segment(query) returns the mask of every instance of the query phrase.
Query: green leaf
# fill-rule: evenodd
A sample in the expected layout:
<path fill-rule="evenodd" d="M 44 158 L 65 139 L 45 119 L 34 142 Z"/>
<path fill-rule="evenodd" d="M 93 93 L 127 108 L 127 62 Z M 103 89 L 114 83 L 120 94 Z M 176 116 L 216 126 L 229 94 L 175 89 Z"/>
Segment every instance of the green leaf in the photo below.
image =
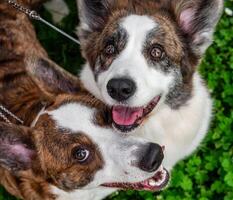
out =
<path fill-rule="evenodd" d="M 228 172 L 227 174 L 224 178 L 224 180 L 228 186 L 229 185 L 231 187 L 233 187 L 233 172 L 231 171 L 232 172 Z"/>

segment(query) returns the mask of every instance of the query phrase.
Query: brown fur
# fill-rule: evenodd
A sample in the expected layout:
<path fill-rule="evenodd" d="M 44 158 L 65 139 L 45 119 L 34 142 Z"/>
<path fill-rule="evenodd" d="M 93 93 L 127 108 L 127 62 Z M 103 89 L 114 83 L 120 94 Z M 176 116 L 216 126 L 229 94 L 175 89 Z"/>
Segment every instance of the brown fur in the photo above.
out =
<path fill-rule="evenodd" d="M 33 26 L 25 15 L 13 9 L 4 3 L 0 3 L 0 45 L 1 43 L 0 50 L 1 54 L 0 59 L 0 102 L 14 113 L 24 121 L 28 125 L 35 116 L 37 112 L 41 109 L 43 105 L 38 101 L 41 93 L 38 87 L 32 82 L 31 78 L 27 75 L 25 71 L 25 67 L 24 58 L 28 55 L 35 54 L 46 58 L 47 56 L 45 51 L 38 42 Z M 24 112 L 30 110 L 31 114 L 30 116 Z M 24 100 L 19 102 L 18 99 Z M 17 87 L 21 85 L 24 87 Z M 19 97 L 16 99 L 15 97 Z"/>
<path fill-rule="evenodd" d="M 36 37 L 35 31 L 27 16 L 10 7 L 10 6 L 5 3 L 0 3 L 0 53 L 0 103 L 2 104 L 25 122 L 24 125 L 30 125 L 32 121 L 43 106 L 50 104 L 51 93 L 62 92 L 53 90 L 50 94 L 43 89 L 42 81 L 38 84 L 37 80 L 29 76 L 25 66 L 28 59 L 33 55 L 46 59 L 47 64 L 46 68 L 55 68 L 62 73 L 64 77 L 67 77 L 67 80 L 72 81 L 73 85 L 77 85 L 72 92 L 82 91 L 81 83 L 75 78 L 58 67 L 51 61 L 47 60 L 47 54 L 40 44 Z M 36 4 L 40 1 L 33 1 L 19 1 L 30 5 Z M 52 83 L 53 86 L 59 83 Z M 32 61 L 29 65 L 33 65 Z M 13 119 L 10 119 L 15 123 Z"/>
<path fill-rule="evenodd" d="M 47 55 L 45 51 L 41 46 L 37 39 L 33 26 L 25 15 L 11 8 L 5 3 L 1 1 L 0 6 L 0 103 L 24 121 L 24 126 L 30 126 L 40 110 L 45 107 L 51 110 L 66 102 L 73 101 L 81 102 L 87 106 L 99 108 L 101 115 L 99 115 L 95 122 L 102 126 L 107 125 L 104 110 L 106 109 L 104 105 L 83 90 L 81 84 L 77 79 L 60 69 L 51 61 L 47 59 Z M 67 130 L 55 130 L 54 123 L 47 115 L 40 118 L 35 129 L 28 129 L 24 127 L 10 126 L 4 123 L 0 122 L 0 149 L 6 150 L 16 143 L 20 143 L 21 139 L 29 141 L 34 144 L 31 147 L 21 146 L 27 150 L 35 152 L 30 168 L 23 170 L 16 169 L 13 161 L 12 168 L 7 169 L 0 166 L 0 184 L 4 186 L 11 194 L 19 198 L 30 200 L 38 200 L 42 199 L 51 200 L 56 198 L 50 191 L 49 185 L 52 184 L 67 191 L 86 185 L 93 177 L 96 171 L 102 167 L 103 161 L 97 148 L 88 137 L 84 133 L 74 134 L 60 134 Z M 75 147 L 82 145 L 90 149 L 91 155 L 86 164 L 78 164 L 72 157 L 72 152 Z M 44 80 L 40 80 L 46 69 L 48 73 L 50 69 L 56 69 L 59 74 L 58 79 L 64 77 L 66 81 L 59 85 L 58 80 L 53 78 L 53 84 L 47 83 L 58 88 L 49 87 L 43 84 Z M 40 1 L 18 1 L 29 6 L 35 5 Z M 44 59 L 34 60 L 28 59 L 32 54 Z M 66 90 L 69 94 L 80 92 L 79 96 L 66 95 Z M 14 119 L 9 118 L 12 123 L 17 123 Z M 37 73 L 38 78 L 33 77 L 33 73 Z M 38 67 L 41 64 L 45 64 L 44 67 Z M 33 62 L 38 62 L 36 67 Z"/>

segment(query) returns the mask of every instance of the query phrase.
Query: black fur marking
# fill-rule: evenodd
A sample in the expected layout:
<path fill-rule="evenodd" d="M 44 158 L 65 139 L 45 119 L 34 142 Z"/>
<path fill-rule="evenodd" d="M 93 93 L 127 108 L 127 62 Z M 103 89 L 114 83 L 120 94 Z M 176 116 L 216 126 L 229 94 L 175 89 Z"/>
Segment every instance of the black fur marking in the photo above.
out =
<path fill-rule="evenodd" d="M 187 86 L 184 82 L 184 78 L 180 67 L 174 64 L 170 61 L 168 57 L 167 56 L 164 60 L 158 63 L 159 62 L 151 62 L 152 66 L 156 68 L 156 70 L 161 70 L 163 73 L 168 74 L 173 74 L 175 75 L 175 79 L 174 84 L 170 87 L 169 92 L 166 97 L 165 103 L 172 109 L 178 109 L 182 106 L 186 105 L 186 104 L 191 97 L 192 89 L 193 88 L 187 87 Z"/>
<path fill-rule="evenodd" d="M 171 73 L 175 74 L 175 79 L 174 84 L 170 87 L 169 92 L 166 97 L 165 103 L 172 109 L 174 109 L 176 110 L 183 106 L 185 106 L 192 96 L 192 88 L 188 87 L 183 82 L 183 77 L 178 67 Z"/>
<path fill-rule="evenodd" d="M 112 4 L 114 0 L 83 0 L 81 4 L 80 10 L 81 12 L 81 19 L 83 19 L 89 26 L 92 30 L 93 31 L 100 31 L 104 26 L 108 17 L 109 17 L 111 8 L 111 4 Z"/>
<path fill-rule="evenodd" d="M 98 76 L 100 73 L 105 71 L 108 70 L 108 69 L 112 63 L 117 57 L 124 49 L 128 40 L 128 36 L 127 32 L 124 28 L 120 27 L 118 27 L 118 29 L 111 35 L 106 37 L 103 42 L 102 46 L 105 48 L 107 46 L 111 44 L 112 45 L 115 47 L 115 54 L 109 57 L 110 56 L 105 55 L 104 50 L 104 49 L 102 50 L 100 55 L 97 59 L 97 61 L 94 68 L 95 79 L 97 82 Z"/>

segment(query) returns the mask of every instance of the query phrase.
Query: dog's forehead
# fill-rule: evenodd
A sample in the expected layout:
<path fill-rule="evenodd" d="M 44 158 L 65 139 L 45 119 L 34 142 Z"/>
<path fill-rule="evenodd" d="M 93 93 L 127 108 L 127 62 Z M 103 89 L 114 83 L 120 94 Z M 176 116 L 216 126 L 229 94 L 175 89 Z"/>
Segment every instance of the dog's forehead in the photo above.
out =
<path fill-rule="evenodd" d="M 94 143 L 98 145 L 102 144 L 101 138 L 103 137 L 107 139 L 109 135 L 108 130 L 108 128 L 99 124 L 97 114 L 99 113 L 97 108 L 93 107 L 89 107 L 89 106 L 76 101 L 72 101 L 70 102 L 66 102 L 62 104 L 51 110 L 47 111 L 46 112 L 49 117 L 54 123 L 55 128 L 58 132 L 62 134 L 66 133 L 77 134 L 83 133 Z M 60 130 L 68 130 L 64 132 L 59 131 Z"/>
<path fill-rule="evenodd" d="M 166 52 L 171 59 L 178 62 L 181 56 L 182 52 L 183 46 L 180 40 L 179 35 L 175 26 L 171 19 L 166 15 L 161 15 L 157 14 L 151 15 L 145 15 L 131 14 L 120 19 L 119 20 L 119 27 L 124 29 L 128 35 L 126 47 L 130 47 L 129 51 L 136 50 L 142 51 L 146 47 L 154 44 L 159 44 L 163 46 Z"/>
<path fill-rule="evenodd" d="M 81 104 L 77 102 L 69 102 L 71 103 L 66 103 L 61 105 L 55 109 L 51 111 L 48 111 L 48 113 L 53 120 L 55 121 L 56 125 L 60 128 L 64 128 L 68 129 L 73 132 L 87 132 L 89 131 L 89 127 L 94 127 L 94 116 L 95 110 L 94 108 L 90 108 Z"/>
<path fill-rule="evenodd" d="M 144 15 L 129 15 L 121 20 L 120 25 L 128 32 L 129 36 L 133 37 L 137 37 L 137 39 L 143 38 L 151 31 L 157 27 L 158 27 L 158 25 L 153 19 L 148 16 Z"/>

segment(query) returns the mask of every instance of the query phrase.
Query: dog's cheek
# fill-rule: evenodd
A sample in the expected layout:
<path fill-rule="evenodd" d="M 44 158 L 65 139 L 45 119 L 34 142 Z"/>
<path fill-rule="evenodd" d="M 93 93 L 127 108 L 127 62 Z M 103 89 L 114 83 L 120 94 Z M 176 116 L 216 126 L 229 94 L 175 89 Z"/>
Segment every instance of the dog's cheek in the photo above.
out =
<path fill-rule="evenodd" d="M 71 191 L 75 189 L 81 188 L 85 186 L 89 183 L 88 179 L 86 179 L 87 175 L 82 173 L 83 172 L 78 173 L 78 175 L 77 176 L 77 172 L 71 172 L 68 170 L 65 172 L 61 173 L 53 178 L 53 181 L 54 183 L 57 187 L 62 189 L 66 191 Z"/>
<path fill-rule="evenodd" d="M 184 74 L 182 67 L 178 68 L 175 69 L 173 73 L 174 75 L 174 80 L 170 86 L 169 89 L 168 93 L 166 96 L 166 98 L 165 103 L 172 109 L 176 110 L 180 108 L 181 106 L 186 105 L 186 102 L 191 98 L 192 94 L 192 78 L 193 74 L 192 70 L 191 73 L 189 70 L 191 69 L 185 69 L 188 71 Z"/>
<path fill-rule="evenodd" d="M 181 73 L 183 77 L 183 80 L 184 84 L 191 84 L 192 79 L 193 75 L 196 70 L 198 63 L 199 65 L 200 58 L 191 53 L 186 53 L 182 59 L 180 65 Z"/>

